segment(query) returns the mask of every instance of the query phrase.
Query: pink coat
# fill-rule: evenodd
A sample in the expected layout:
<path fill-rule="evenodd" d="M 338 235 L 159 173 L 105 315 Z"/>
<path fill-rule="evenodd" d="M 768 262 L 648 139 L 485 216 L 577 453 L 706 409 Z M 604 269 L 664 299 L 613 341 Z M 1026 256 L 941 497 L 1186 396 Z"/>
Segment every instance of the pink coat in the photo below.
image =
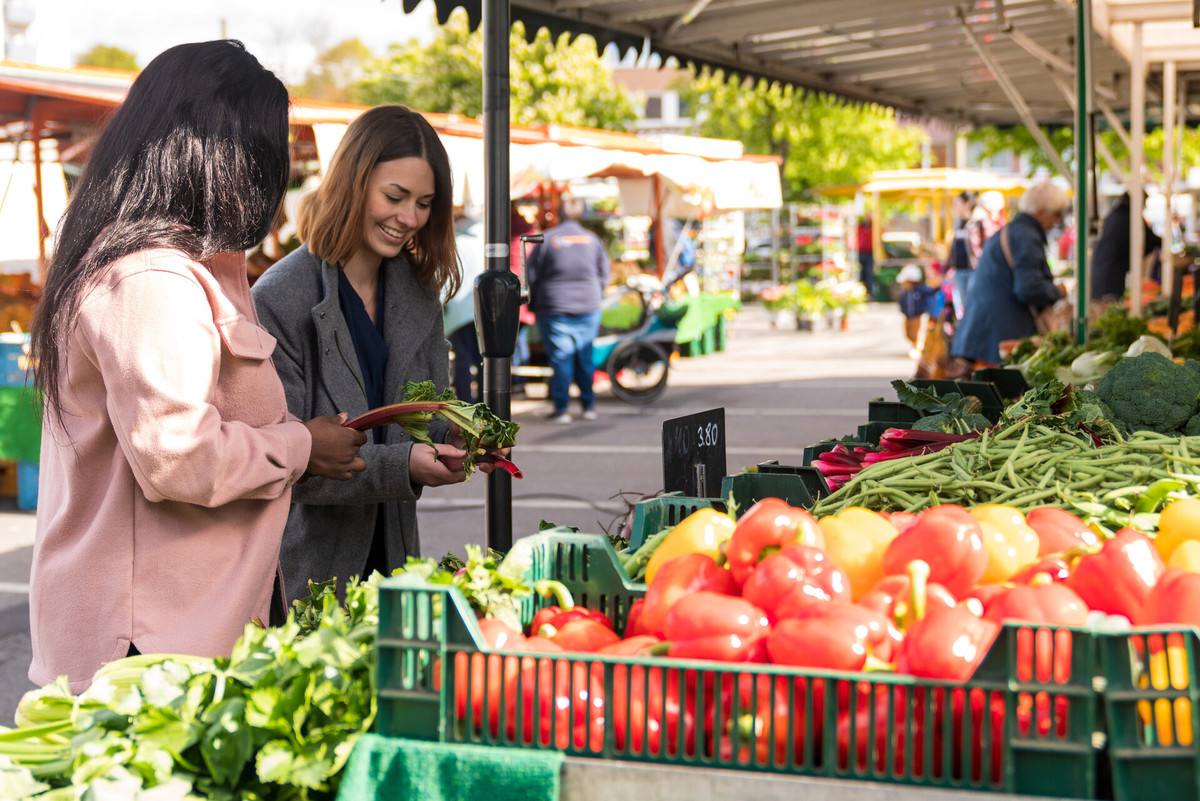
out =
<path fill-rule="evenodd" d="M 61 395 L 63 426 L 49 413 L 44 419 L 39 484 L 40 493 L 31 581 L 32 681 L 43 685 L 66 673 L 74 692 L 86 687 L 101 664 L 125 656 L 132 641 L 141 652 L 227 656 L 246 625 L 256 618 L 266 622 L 293 483 L 305 473 L 312 441 L 304 425 L 288 413 L 284 393 L 270 359 L 276 340 L 260 326 L 250 296 L 243 253 L 226 253 L 202 265 L 178 251 L 162 249 L 130 254 L 104 270 L 84 296 L 65 351 Z"/>

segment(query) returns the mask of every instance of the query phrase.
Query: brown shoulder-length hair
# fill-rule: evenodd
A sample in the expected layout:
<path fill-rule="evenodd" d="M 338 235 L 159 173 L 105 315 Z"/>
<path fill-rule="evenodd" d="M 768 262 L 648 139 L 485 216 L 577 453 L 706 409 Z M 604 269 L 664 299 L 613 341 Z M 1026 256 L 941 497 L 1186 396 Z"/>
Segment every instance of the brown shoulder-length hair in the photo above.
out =
<path fill-rule="evenodd" d="M 369 176 L 377 164 L 408 157 L 421 158 L 429 164 L 435 176 L 435 192 L 428 220 L 406 247 L 416 276 L 422 284 L 449 297 L 458 291 L 462 278 L 455 243 L 451 168 L 446 151 L 435 130 L 421 114 L 401 105 L 381 105 L 364 112 L 350 124 L 331 161 L 328 171 L 318 188 L 302 200 L 297 215 L 298 236 L 317 257 L 332 264 L 344 264 L 360 246 Z"/>

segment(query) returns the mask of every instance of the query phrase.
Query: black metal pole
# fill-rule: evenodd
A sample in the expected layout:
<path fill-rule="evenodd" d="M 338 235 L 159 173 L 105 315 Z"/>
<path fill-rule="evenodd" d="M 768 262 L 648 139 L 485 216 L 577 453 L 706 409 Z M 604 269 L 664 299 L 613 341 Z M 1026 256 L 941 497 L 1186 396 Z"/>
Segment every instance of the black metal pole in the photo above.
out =
<path fill-rule="evenodd" d="M 509 0 L 485 0 L 482 9 L 483 49 L 483 120 L 485 176 L 485 256 L 487 271 L 476 279 L 476 323 L 483 359 L 483 399 L 495 415 L 506 420 L 511 419 L 511 368 L 519 323 L 520 285 L 510 268 L 509 127 L 509 57 L 510 15 Z M 512 477 L 498 469 L 488 476 L 485 509 L 488 547 L 507 552 L 512 545 Z"/>

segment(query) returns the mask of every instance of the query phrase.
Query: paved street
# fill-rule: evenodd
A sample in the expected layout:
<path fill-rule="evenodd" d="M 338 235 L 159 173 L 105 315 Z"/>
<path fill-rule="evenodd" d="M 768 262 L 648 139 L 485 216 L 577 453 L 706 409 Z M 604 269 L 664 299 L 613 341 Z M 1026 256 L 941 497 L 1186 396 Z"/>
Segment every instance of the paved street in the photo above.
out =
<path fill-rule="evenodd" d="M 823 438 L 851 433 L 865 418 L 868 399 L 892 396 L 889 380 L 912 375 L 913 367 L 896 304 L 875 304 L 851 318 L 849 329 L 806 332 L 773 327 L 760 307 L 746 307 L 729 325 L 726 351 L 678 361 L 672 366 L 667 391 L 649 406 L 629 406 L 601 390 L 598 397 L 599 420 L 559 426 L 542 421 L 550 405 L 543 399 L 518 397 L 513 400 L 513 417 L 523 425 L 512 457 L 524 472 L 524 479 L 513 482 L 513 528 L 515 537 L 536 533 L 540 519 L 597 533 L 612 529 L 628 507 L 622 499 L 655 493 L 662 487 L 661 428 L 663 420 L 721 407 L 725 408 L 728 472 L 771 459 L 798 465 L 805 446 Z M 0 500 L 0 725 L 8 725 L 20 696 L 32 686 L 24 676 L 30 659 L 27 588 L 35 514 L 17 511 L 11 499 Z M 482 475 L 463 485 L 428 490 L 419 505 L 423 550 L 429 557 L 462 552 L 465 542 L 485 544 L 484 503 L 487 481 Z"/>

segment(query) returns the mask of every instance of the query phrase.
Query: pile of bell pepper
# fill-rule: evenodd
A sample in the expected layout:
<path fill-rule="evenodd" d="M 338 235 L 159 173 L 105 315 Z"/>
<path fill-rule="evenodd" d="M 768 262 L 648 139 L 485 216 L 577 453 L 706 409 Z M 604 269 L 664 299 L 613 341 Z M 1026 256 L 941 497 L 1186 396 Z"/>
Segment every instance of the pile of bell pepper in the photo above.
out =
<path fill-rule="evenodd" d="M 966 685 L 1007 621 L 1021 624 L 1016 666 L 1019 680 L 1063 684 L 1085 680 L 1071 673 L 1071 628 L 1090 625 L 1096 616 L 1121 616 L 1137 624 L 1200 624 L 1200 573 L 1168 566 L 1154 540 L 1134 528 L 1100 534 L 1063 509 L 1042 506 L 1026 515 L 1011 507 L 993 504 L 968 509 L 947 503 L 916 514 L 883 514 L 855 507 L 819 520 L 777 498 L 759 501 L 735 520 L 708 508 L 678 525 L 683 537 L 656 561 L 644 595 L 622 613 L 620 634 L 605 611 L 579 607 L 559 582 L 539 582 L 535 590 L 549 601 L 522 632 L 488 619 L 480 623 L 487 650 L 454 655 L 454 694 L 458 719 L 511 741 L 599 754 L 610 737 L 617 752 L 638 755 L 706 755 L 723 761 L 766 766 L 815 766 L 835 758 L 840 767 L 922 776 L 922 772 L 1000 781 L 1006 731 L 1046 738 L 1067 737 L 1071 726 L 1066 697 L 1021 695 L 1011 722 L 1004 694 Z M 890 673 L 934 682 L 887 679 Z M 761 670 L 764 663 L 798 670 Z M 1192 540 L 1181 535 L 1172 549 Z"/>

